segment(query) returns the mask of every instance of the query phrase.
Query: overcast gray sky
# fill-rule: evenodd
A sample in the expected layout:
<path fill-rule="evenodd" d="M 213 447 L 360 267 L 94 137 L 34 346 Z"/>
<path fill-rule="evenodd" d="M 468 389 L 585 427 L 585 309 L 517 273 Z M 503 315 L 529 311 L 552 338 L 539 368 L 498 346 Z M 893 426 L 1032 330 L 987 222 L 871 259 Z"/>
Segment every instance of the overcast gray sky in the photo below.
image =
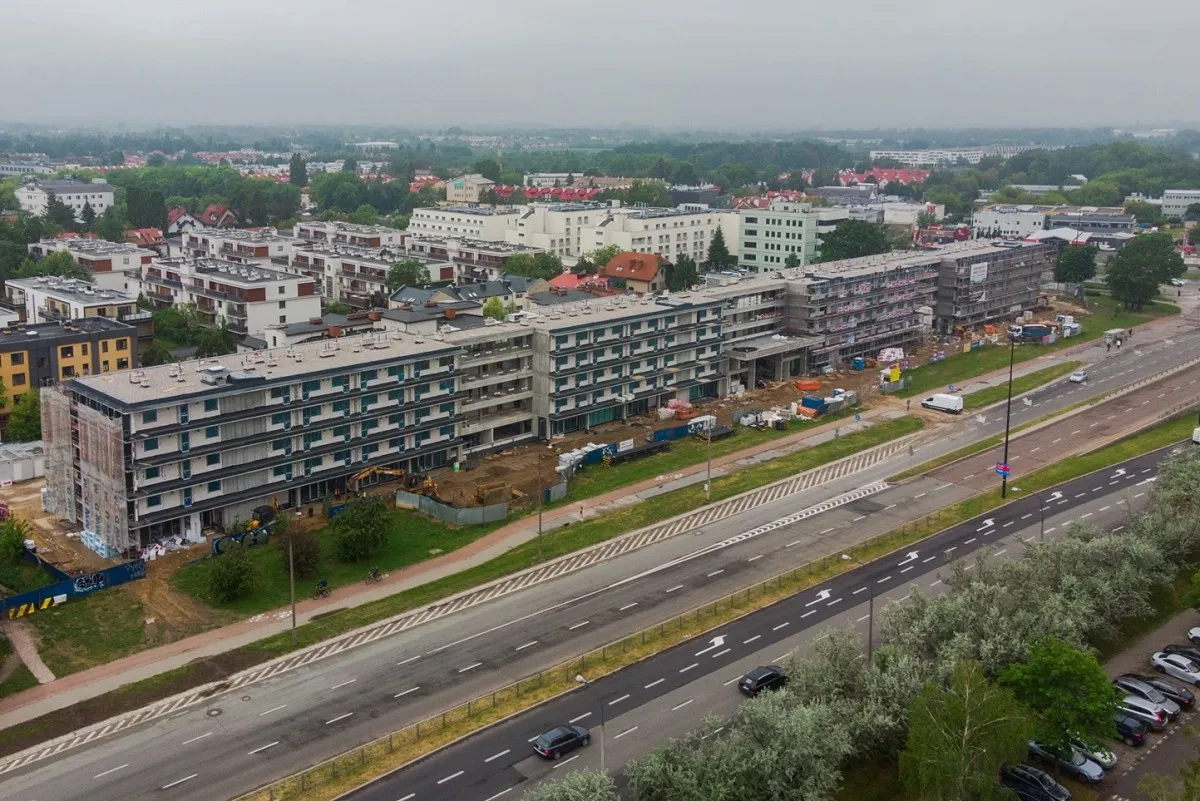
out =
<path fill-rule="evenodd" d="M 905 126 L 1148 124 L 1200 119 L 1194 37 L 1200 26 L 1200 0 L 542 0 L 115 0 L 2 0 L 4 81 L 0 81 L 0 119 L 35 121 L 173 123 L 489 124 L 605 125 L 622 123 L 715 129 Z"/>

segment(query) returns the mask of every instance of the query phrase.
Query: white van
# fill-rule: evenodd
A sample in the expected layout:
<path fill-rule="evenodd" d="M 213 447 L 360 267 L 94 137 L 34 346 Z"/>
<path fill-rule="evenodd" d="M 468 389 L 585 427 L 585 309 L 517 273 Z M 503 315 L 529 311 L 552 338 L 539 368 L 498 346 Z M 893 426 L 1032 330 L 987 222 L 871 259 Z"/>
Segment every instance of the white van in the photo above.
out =
<path fill-rule="evenodd" d="M 921 406 L 925 408 L 956 414 L 960 414 L 964 408 L 963 398 L 958 395 L 940 393 L 928 397 L 921 401 Z"/>
<path fill-rule="evenodd" d="M 1195 444 L 1200 445 L 1200 427 L 1196 427 L 1193 431 L 1192 438 L 1192 442 Z"/>

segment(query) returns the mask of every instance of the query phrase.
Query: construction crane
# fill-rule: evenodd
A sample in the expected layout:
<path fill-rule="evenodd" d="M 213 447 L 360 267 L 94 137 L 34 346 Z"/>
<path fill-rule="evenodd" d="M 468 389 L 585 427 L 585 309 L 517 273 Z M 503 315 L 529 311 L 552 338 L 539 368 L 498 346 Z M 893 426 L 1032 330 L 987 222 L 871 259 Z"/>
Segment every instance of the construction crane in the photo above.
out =
<path fill-rule="evenodd" d="M 367 468 L 351 477 L 347 481 L 347 488 L 353 492 L 357 492 L 361 481 L 375 475 L 383 475 L 395 477 L 403 479 L 407 475 L 405 470 L 400 469 L 386 468 L 375 466 Z"/>

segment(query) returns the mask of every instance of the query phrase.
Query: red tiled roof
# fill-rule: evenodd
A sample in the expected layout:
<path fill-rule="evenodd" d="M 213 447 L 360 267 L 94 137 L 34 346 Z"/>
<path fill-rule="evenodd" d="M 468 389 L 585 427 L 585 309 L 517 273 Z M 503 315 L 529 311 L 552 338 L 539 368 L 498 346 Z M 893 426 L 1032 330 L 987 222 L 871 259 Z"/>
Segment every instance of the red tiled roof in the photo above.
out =
<path fill-rule="evenodd" d="M 190 213 L 186 209 L 181 207 L 173 207 L 168 210 L 168 224 L 173 224 L 181 217 Z"/>
<path fill-rule="evenodd" d="M 663 261 L 661 255 L 632 252 L 622 252 L 612 258 L 607 264 L 600 268 L 599 275 L 608 278 L 620 278 L 648 282 L 653 281 L 660 271 Z"/>
<path fill-rule="evenodd" d="M 141 228 L 139 229 L 131 229 L 125 231 L 125 237 L 127 241 L 140 246 L 148 247 L 163 243 L 164 239 L 162 231 L 156 228 Z"/>
<path fill-rule="evenodd" d="M 206 226 L 215 226 L 226 213 L 233 214 L 234 218 L 237 215 L 230 211 L 229 207 L 224 204 L 209 204 L 205 210 L 195 217 Z"/>

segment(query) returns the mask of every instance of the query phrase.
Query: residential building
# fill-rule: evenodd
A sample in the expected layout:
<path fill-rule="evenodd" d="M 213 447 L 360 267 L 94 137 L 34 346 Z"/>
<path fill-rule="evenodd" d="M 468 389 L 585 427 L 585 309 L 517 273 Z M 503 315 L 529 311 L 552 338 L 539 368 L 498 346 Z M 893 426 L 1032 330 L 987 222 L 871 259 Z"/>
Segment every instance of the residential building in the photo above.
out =
<path fill-rule="evenodd" d="M 347 222 L 329 221 L 310 221 L 295 224 L 293 234 L 295 238 L 318 244 L 333 244 L 375 249 L 386 247 L 402 247 L 409 234 L 406 231 L 379 225 L 361 225 Z"/>
<path fill-rule="evenodd" d="M 958 326 L 970 327 L 1017 314 L 1036 305 L 1043 276 L 1051 267 L 1058 248 L 1051 244 L 1008 242 L 980 248 L 975 242 L 944 246 L 939 252 L 937 300 L 935 310 L 935 325 L 941 333 L 950 333 Z"/>
<path fill-rule="evenodd" d="M 256 230 L 227 230 L 205 227 L 183 234 L 183 249 L 186 254 L 196 258 L 217 258 L 242 264 L 287 266 L 293 249 L 305 245 L 304 240 L 279 234 L 273 229 L 267 228 Z"/>
<path fill-rule="evenodd" d="M 1059 207 L 1046 214 L 1044 229 L 1050 229 L 1067 227 L 1097 234 L 1132 234 L 1136 226 L 1136 217 L 1125 213 L 1122 207 Z"/>
<path fill-rule="evenodd" d="M 877 196 L 877 186 L 873 184 L 861 184 L 863 185 L 840 186 L 825 186 L 808 189 L 805 194 L 820 198 L 836 205 L 863 205 L 873 202 Z"/>
<path fill-rule="evenodd" d="M 24 321 L 31 324 L 98 317 L 127 321 L 139 315 L 135 296 L 97 287 L 90 283 L 74 279 L 65 279 L 51 276 L 34 278 L 10 279 L 5 282 L 5 307 L 15 310 L 19 306 L 24 312 Z"/>
<path fill-rule="evenodd" d="M 972 224 L 977 236 L 991 238 L 1022 239 L 1037 231 L 1043 230 L 1046 226 L 1046 216 L 1057 208 L 1053 206 L 994 204 L 976 210 L 973 215 Z"/>
<path fill-rule="evenodd" d="M 370 332 L 376 328 L 379 318 L 379 314 L 367 312 L 353 312 L 348 315 L 328 313 L 303 321 L 271 326 L 264 331 L 261 338 L 252 336 L 244 337 L 238 344 L 239 352 L 263 350 L 273 348 L 284 348 L 306 342 L 313 342 Z"/>
<path fill-rule="evenodd" d="M 357 308 L 369 308 L 385 305 L 388 292 L 387 277 L 391 264 L 405 257 L 396 248 L 363 248 L 346 245 L 313 245 L 296 249 L 290 254 L 289 267 L 292 272 L 304 275 L 316 281 L 319 293 L 327 299 L 345 302 Z M 430 269 L 431 277 L 436 273 L 437 269 Z"/>
<path fill-rule="evenodd" d="M 203 224 L 194 216 L 184 208 L 176 207 L 168 209 L 168 221 L 167 234 L 172 236 L 184 233 L 193 229 L 203 227 Z"/>
<path fill-rule="evenodd" d="M 613 212 L 613 207 L 608 203 L 589 201 L 588 202 L 538 203 L 519 208 L 520 214 L 510 223 L 504 238 L 508 243 L 532 247 L 567 258 L 576 258 L 593 249 L 594 233 L 598 226 L 605 225 Z"/>
<path fill-rule="evenodd" d="M 85 205 L 89 205 L 97 217 L 110 208 L 114 203 L 115 189 L 101 180 L 86 182 L 62 180 L 46 180 L 26 177 L 15 191 L 16 200 L 23 211 L 36 216 L 46 215 L 48 201 L 51 195 L 64 203 L 74 211 L 76 219 L 81 220 Z"/>
<path fill-rule="evenodd" d="M 494 182 L 478 174 L 468 174 L 449 180 L 446 184 L 446 200 L 451 203 L 479 203 L 483 194 L 494 185 Z"/>
<path fill-rule="evenodd" d="M 801 284 L 796 277 L 804 274 L 800 271 L 786 271 L 793 278 L 787 279 L 738 271 L 707 274 L 708 288 L 700 293 L 702 297 L 719 299 L 724 305 L 722 312 L 722 348 L 727 360 L 726 376 L 730 393 L 757 386 L 759 381 L 777 381 L 808 374 L 811 350 L 825 341 L 821 337 L 802 334 L 794 329 L 794 323 L 785 316 L 789 297 Z"/>
<path fill-rule="evenodd" d="M 613 245 L 624 251 L 659 254 L 672 263 L 685 255 L 700 263 L 706 261 L 709 244 L 717 229 L 722 230 L 727 246 L 731 253 L 736 253 L 739 233 L 739 215 L 733 211 L 691 207 L 675 208 L 614 208 L 597 224 L 583 232 L 573 256 L 603 247 Z"/>
<path fill-rule="evenodd" d="M 263 332 L 270 327 L 305 321 L 321 316 L 321 302 L 316 281 L 308 277 L 257 266 L 210 258 L 190 259 L 158 259 L 144 268 L 142 278 L 143 294 L 159 307 L 183 303 L 194 304 L 208 325 L 216 327 L 224 321 L 230 331 L 237 335 L 263 338 Z"/>
<path fill-rule="evenodd" d="M 862 205 L 851 206 L 848 213 L 852 219 L 863 219 L 880 224 L 910 226 L 917 225 L 921 214 L 931 214 L 936 222 L 945 218 L 945 208 L 944 204 L 924 203 L 914 203 L 878 200 Z"/>
<path fill-rule="evenodd" d="M 196 215 L 196 219 L 202 226 L 210 228 L 230 228 L 237 225 L 237 216 L 227 205 L 214 203 L 207 206 L 203 211 Z"/>
<path fill-rule="evenodd" d="M 95 274 L 129 270 L 136 271 L 156 257 L 156 252 L 128 242 L 116 243 L 96 238 L 75 237 L 77 238 L 45 238 L 28 246 L 28 250 L 34 258 L 39 260 L 56 252 L 66 252 L 77 265 Z"/>
<path fill-rule="evenodd" d="M 525 276 L 502 274 L 499 279 L 465 284 L 433 287 L 401 287 L 391 294 L 388 305 L 392 310 L 443 304 L 468 304 L 481 306 L 492 298 L 497 298 L 507 306 L 520 310 L 528 307 L 528 298 L 531 293 L 546 291 L 550 285 L 546 280 L 529 278 Z"/>
<path fill-rule="evenodd" d="M 730 207 L 730 198 L 722 192 L 720 188 L 710 184 L 696 186 L 677 185 L 668 187 L 668 191 L 674 204 L 678 206 L 685 205 L 700 205 L 712 207 Z"/>
<path fill-rule="evenodd" d="M 567 187 L 572 186 L 575 181 L 576 176 L 572 173 L 529 173 L 524 176 L 524 186 L 540 188 L 549 187 Z"/>
<path fill-rule="evenodd" d="M 160 228 L 149 228 L 129 229 L 125 231 L 126 241 L 140 248 L 152 251 L 163 257 L 169 256 L 169 245 Z"/>
<path fill-rule="evenodd" d="M 433 236 L 477 239 L 500 242 L 506 241 L 506 231 L 511 227 L 516 229 L 516 219 L 524 211 L 516 208 L 497 208 L 466 206 L 441 206 L 414 209 L 410 217 L 408 232 Z"/>
<path fill-rule="evenodd" d="M 1200 189 L 1173 189 L 1163 191 L 1162 206 L 1163 216 L 1167 218 L 1183 218 L 1189 206 L 1200 203 Z"/>
<path fill-rule="evenodd" d="M 884 159 L 893 160 L 910 167 L 932 166 L 959 163 L 960 160 L 970 164 L 977 164 L 986 157 L 997 156 L 1006 159 L 1025 151 L 1039 147 L 1034 145 L 1011 145 L 1007 146 L 990 146 L 966 148 L 948 148 L 913 150 L 870 150 L 870 158 L 872 162 Z"/>
<path fill-rule="evenodd" d="M 432 264 L 453 265 L 452 276 L 447 276 L 444 267 L 438 270 L 439 281 L 452 280 L 456 283 L 495 280 L 500 277 L 509 258 L 517 254 L 534 255 L 543 251 L 538 248 L 501 241 L 497 242 L 478 239 L 422 235 L 412 235 L 405 238 L 404 250 L 406 258 L 419 258 Z M 431 278 L 435 273 L 431 267 Z"/>
<path fill-rule="evenodd" d="M 657 254 L 630 252 L 623 252 L 616 255 L 598 270 L 598 276 L 609 281 L 623 282 L 625 288 L 639 294 L 651 294 L 666 288 L 666 277 L 663 258 Z"/>
<path fill-rule="evenodd" d="M 6 176 L 36 174 L 53 174 L 56 170 L 55 168 L 47 165 L 34 163 L 13 163 L 0 163 L 0 176 Z"/>
<path fill-rule="evenodd" d="M 726 241 L 732 252 L 736 252 L 739 266 L 751 272 L 776 270 L 785 265 L 793 253 L 799 260 L 797 267 L 815 262 L 819 254 L 820 234 L 830 232 L 839 217 L 844 219 L 847 213 L 844 209 L 836 211 L 824 208 L 813 208 L 811 204 L 778 199 L 774 199 L 766 209 L 742 209 L 737 212 L 740 231 L 738 240 Z"/>

